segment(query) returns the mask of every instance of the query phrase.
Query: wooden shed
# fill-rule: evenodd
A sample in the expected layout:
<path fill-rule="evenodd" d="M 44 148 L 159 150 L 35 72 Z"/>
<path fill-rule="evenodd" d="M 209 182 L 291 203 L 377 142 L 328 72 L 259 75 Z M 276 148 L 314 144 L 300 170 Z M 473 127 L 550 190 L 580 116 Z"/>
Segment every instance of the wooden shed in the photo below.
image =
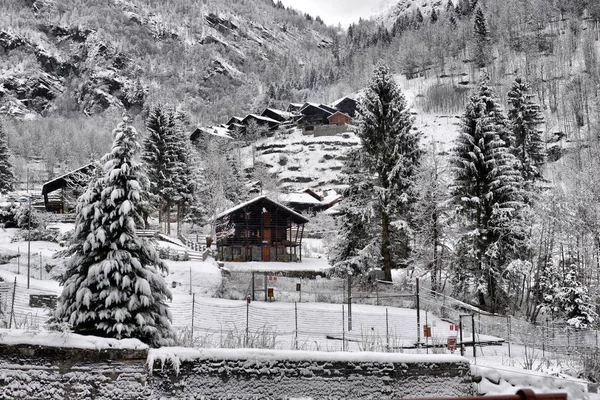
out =
<path fill-rule="evenodd" d="M 337 112 L 328 117 L 328 120 L 329 124 L 334 125 L 343 126 L 347 124 L 351 124 L 353 120 L 350 116 L 339 111 L 337 111 Z"/>
<path fill-rule="evenodd" d="M 335 110 L 331 111 L 323 105 L 312 103 L 306 103 L 300 111 L 302 118 L 299 123 L 306 129 L 311 130 L 316 126 L 329 124 L 328 117 L 337 111 Z"/>
<path fill-rule="evenodd" d="M 264 196 L 260 196 L 230 209 L 217 216 L 217 230 L 216 228 L 218 258 L 223 261 L 268 261 L 299 262 L 302 258 L 302 237 L 305 225 L 309 220 L 300 214 L 285 206 Z"/>
<path fill-rule="evenodd" d="M 356 113 L 357 105 L 357 101 L 354 99 L 346 96 L 336 101 L 332 105 L 335 109 L 353 118 L 355 117 Z"/>
<path fill-rule="evenodd" d="M 95 172 L 98 164 L 90 163 L 47 182 L 42 187 L 42 194 L 44 198 L 44 204 L 46 211 L 57 213 L 71 213 L 75 208 L 77 198 L 83 193 L 91 177 Z"/>

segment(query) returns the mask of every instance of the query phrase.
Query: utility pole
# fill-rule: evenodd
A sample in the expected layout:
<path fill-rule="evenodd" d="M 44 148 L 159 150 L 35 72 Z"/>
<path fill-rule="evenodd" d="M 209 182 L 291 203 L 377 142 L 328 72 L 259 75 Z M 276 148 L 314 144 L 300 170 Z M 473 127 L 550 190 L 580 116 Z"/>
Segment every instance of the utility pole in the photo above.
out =
<path fill-rule="evenodd" d="M 27 289 L 31 288 L 30 287 L 30 273 L 31 259 L 30 261 L 31 255 L 31 250 L 30 246 L 31 242 L 31 215 L 32 209 L 31 205 L 32 201 L 31 197 L 29 197 L 29 203 L 28 224 L 28 253 L 27 274 Z"/>

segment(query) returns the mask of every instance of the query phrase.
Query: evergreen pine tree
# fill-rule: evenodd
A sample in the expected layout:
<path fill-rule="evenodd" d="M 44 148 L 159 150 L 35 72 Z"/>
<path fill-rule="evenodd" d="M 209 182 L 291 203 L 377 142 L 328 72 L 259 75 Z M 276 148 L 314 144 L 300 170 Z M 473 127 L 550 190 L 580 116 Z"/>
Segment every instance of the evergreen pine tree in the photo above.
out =
<path fill-rule="evenodd" d="M 541 311 L 552 316 L 553 319 L 562 319 L 570 325 L 576 328 L 589 328 L 597 325 L 597 314 L 594 309 L 594 304 L 588 293 L 587 288 L 578 281 L 576 273 L 576 267 L 573 257 L 568 257 L 566 261 L 559 263 L 563 266 L 554 265 L 551 261 L 547 262 L 541 273 L 538 284 L 542 299 L 539 307 Z"/>
<path fill-rule="evenodd" d="M 189 160 L 189 151 L 190 145 L 186 136 L 181 127 L 182 121 L 182 116 L 172 111 L 159 106 L 154 108 L 151 112 L 146 123 L 149 134 L 144 143 L 144 151 L 142 157 L 147 169 L 151 184 L 151 191 L 159 200 L 159 218 L 162 222 L 161 217 L 164 203 L 166 207 L 167 234 L 171 233 L 171 205 L 175 203 L 178 207 L 178 221 L 181 220 L 181 210 L 182 204 L 191 200 L 193 188 L 191 176 L 191 164 Z"/>
<path fill-rule="evenodd" d="M 502 137 L 508 136 L 507 122 L 489 85 L 488 78 L 484 77 L 476 90 L 471 96 L 462 120 L 462 131 L 456 140 L 451 163 L 454 171 L 453 195 L 458 214 L 462 216 L 466 231 L 460 238 L 457 247 L 459 264 L 456 271 L 457 284 L 461 284 L 464 291 L 469 291 L 474 287 L 480 305 L 496 311 L 502 308 L 505 295 L 502 291 L 502 274 L 507 265 L 514 259 L 518 259 L 524 247 L 525 237 L 521 214 L 523 208 L 522 179 L 519 172 L 514 168 L 516 161 Z"/>
<path fill-rule="evenodd" d="M 9 192 L 14 190 L 15 181 L 16 181 L 13 171 L 13 167 L 10 159 L 11 155 L 8 145 L 6 132 L 5 132 L 0 121 L 0 193 L 5 194 Z"/>
<path fill-rule="evenodd" d="M 435 24 L 438 20 L 438 15 L 435 8 L 433 8 L 431 13 L 430 20 L 432 24 Z"/>
<path fill-rule="evenodd" d="M 541 173 L 540 168 L 544 164 L 545 158 L 544 144 L 542 137 L 542 131 L 538 128 L 544 121 L 540 106 L 533 101 L 533 96 L 530 92 L 530 87 L 522 78 L 517 77 L 514 82 L 511 89 L 508 94 L 508 101 L 511 106 L 508 115 L 511 130 L 514 137 L 514 150 L 515 155 L 519 161 L 522 174 L 524 180 L 530 190 L 533 183 L 537 180 L 541 179 Z"/>
<path fill-rule="evenodd" d="M 410 212 L 416 196 L 413 190 L 422 151 L 419 146 L 420 133 L 412 129 L 412 118 L 406 104 L 404 96 L 395 82 L 390 70 L 380 63 L 375 69 L 370 83 L 358 108 L 359 136 L 361 140 L 363 157 L 367 171 L 378 178 L 373 188 L 377 199 L 376 220 L 380 230 L 382 266 L 386 280 L 391 280 L 391 269 L 398 267 L 405 267 L 409 264 L 410 250 Z"/>
<path fill-rule="evenodd" d="M 344 169 L 344 183 L 348 185 L 343 194 L 343 198 L 339 205 L 340 213 L 338 220 L 339 229 L 329 254 L 329 261 L 333 268 L 334 274 L 339 276 L 352 275 L 360 275 L 378 267 L 381 257 L 381 246 L 375 224 L 375 199 L 373 195 L 373 177 L 368 174 L 363 164 L 361 151 L 353 151 L 346 162 Z"/>
<path fill-rule="evenodd" d="M 448 0 L 447 4 L 446 5 L 445 11 L 450 13 L 454 13 L 455 11 L 455 9 L 454 4 L 452 0 Z"/>
<path fill-rule="evenodd" d="M 172 169 L 173 190 L 172 197 L 177 204 L 177 233 L 181 233 L 181 224 L 183 217 L 185 206 L 189 205 L 193 200 L 193 194 L 195 190 L 194 169 L 195 163 L 192 162 L 191 143 L 188 136 L 183 128 L 183 122 L 184 116 L 180 113 L 175 113 L 174 118 L 172 144 L 173 151 L 175 155 L 173 162 L 174 165 Z"/>
<path fill-rule="evenodd" d="M 424 19 L 424 18 L 420 9 L 421 8 L 417 8 L 414 19 L 416 26 L 417 27 L 421 25 L 423 23 Z"/>
<path fill-rule="evenodd" d="M 490 44 L 490 37 L 485 16 L 481 8 L 478 8 L 475 15 L 474 30 L 474 54 L 473 58 L 476 66 L 480 68 L 487 66 L 491 60 L 490 51 L 491 51 Z"/>
<path fill-rule="evenodd" d="M 172 298 L 161 273 L 167 273 L 167 266 L 159 257 L 154 247 L 136 234 L 136 224 L 141 222 L 139 207 L 148 183 L 140 165 L 133 159 L 140 147 L 135 129 L 127 119 L 115 129 L 112 150 L 103 157 L 104 175 L 89 187 L 79 200 L 77 210 L 77 220 L 71 248 L 72 255 L 67 264 L 67 269 L 62 279 L 63 289 L 55 315 L 57 320 L 69 323 L 76 333 L 120 338 L 137 338 L 153 346 L 170 344 L 171 332 L 170 323 L 171 315 L 165 300 Z"/>

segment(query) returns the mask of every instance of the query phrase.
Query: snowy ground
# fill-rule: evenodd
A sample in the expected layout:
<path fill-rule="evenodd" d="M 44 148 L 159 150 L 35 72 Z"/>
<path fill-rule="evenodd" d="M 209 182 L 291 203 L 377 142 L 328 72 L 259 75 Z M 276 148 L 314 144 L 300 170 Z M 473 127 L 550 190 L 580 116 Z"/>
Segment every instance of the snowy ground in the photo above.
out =
<path fill-rule="evenodd" d="M 417 341 L 417 334 L 424 344 L 422 333 L 417 331 L 416 310 L 353 304 L 352 309 L 352 331 L 347 330 L 348 307 L 340 304 L 254 301 L 249 306 L 245 301 L 214 298 L 222 283 L 221 272 L 216 262 L 210 258 L 206 261 L 167 261 L 170 271 L 166 280 L 174 295 L 170 305 L 173 316 L 173 324 L 179 333 L 179 341 L 198 347 L 242 347 L 247 344 L 280 350 L 359 351 L 389 351 L 410 354 L 432 354 L 451 353 L 444 347 L 410 349 Z M 8 229 L 0 232 L 0 253 L 9 254 L 21 253 L 20 262 L 15 257 L 8 263 L 0 266 L 0 277 L 10 285 L 17 279 L 15 306 L 17 325 L 35 336 L 43 330 L 43 323 L 48 317 L 43 309 L 28 307 L 29 294 L 60 294 L 61 288 L 57 281 L 51 280 L 44 266 L 48 263 L 56 264 L 60 261 L 51 258 L 54 253 L 62 248 L 57 243 L 31 242 L 31 268 L 30 289 L 27 289 L 27 242 L 10 242 L 15 230 Z M 515 393 L 514 385 L 531 386 L 543 392 L 580 383 L 574 379 L 562 376 L 556 365 L 544 364 L 541 358 L 534 368 L 557 375 L 557 377 L 523 370 L 525 348 L 512 344 L 505 344 L 477 348 L 475 358 L 471 346 L 467 346 L 465 356 L 471 360 L 474 372 L 498 378 L 499 385 L 492 385 L 484 379 L 481 389 L 490 393 Z M 234 268 L 252 268 L 256 270 L 291 269 L 297 268 L 317 270 L 328 267 L 325 259 L 310 259 L 301 264 L 269 263 L 232 263 Z M 444 345 L 449 336 L 456 336 L 449 323 L 429 314 L 421 312 L 421 325 L 427 321 L 432 327 L 432 339 L 427 339 L 426 344 Z M 0 333 L 0 343 L 7 343 L 11 336 L 4 331 Z M 478 336 L 477 341 L 498 341 L 493 337 Z M 40 253 L 42 257 L 42 279 L 40 279 L 39 257 Z M 191 338 L 192 325 L 194 334 Z"/>

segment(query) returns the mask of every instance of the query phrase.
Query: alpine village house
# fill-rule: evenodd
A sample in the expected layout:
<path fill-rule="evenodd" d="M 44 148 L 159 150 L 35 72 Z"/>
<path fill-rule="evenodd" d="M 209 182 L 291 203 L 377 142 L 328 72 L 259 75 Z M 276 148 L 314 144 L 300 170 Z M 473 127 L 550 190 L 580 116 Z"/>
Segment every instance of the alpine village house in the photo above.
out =
<path fill-rule="evenodd" d="M 234 207 L 220 214 L 217 218 L 216 238 L 217 242 L 217 258 L 223 261 L 267 261 L 300 262 L 302 258 L 302 238 L 305 225 L 309 220 L 295 211 L 264 196 L 260 196 Z"/>

